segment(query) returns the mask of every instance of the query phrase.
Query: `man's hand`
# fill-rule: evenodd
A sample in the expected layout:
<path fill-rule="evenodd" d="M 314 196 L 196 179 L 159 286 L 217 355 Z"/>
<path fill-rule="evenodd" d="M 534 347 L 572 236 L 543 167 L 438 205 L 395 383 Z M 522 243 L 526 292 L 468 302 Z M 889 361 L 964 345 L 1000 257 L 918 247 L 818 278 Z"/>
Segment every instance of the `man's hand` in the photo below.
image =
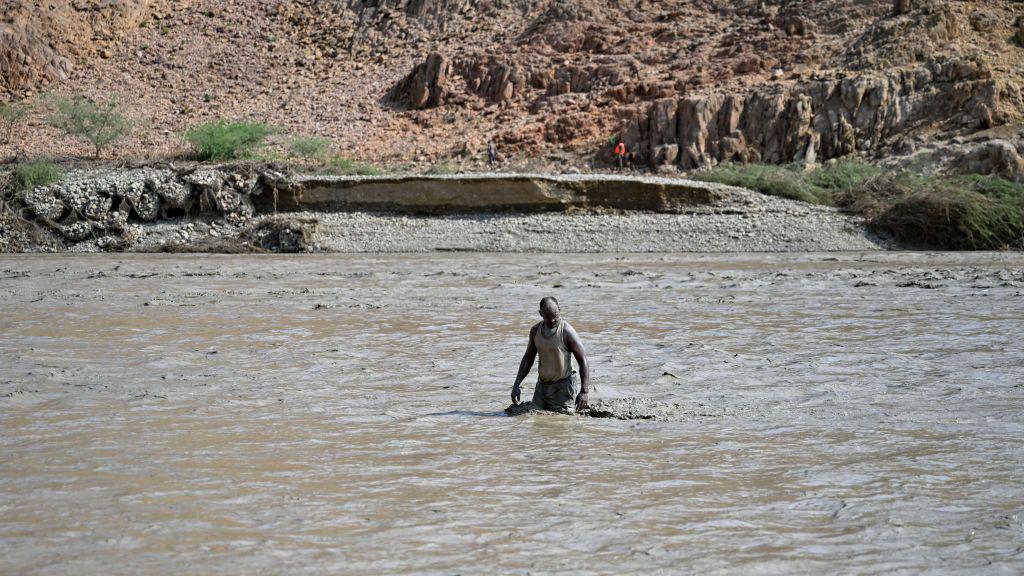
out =
<path fill-rule="evenodd" d="M 578 412 L 588 408 L 588 391 L 581 391 L 576 398 L 576 411 Z"/>
<path fill-rule="evenodd" d="M 512 405 L 519 405 L 521 396 L 521 390 L 519 384 L 515 384 L 512 389 L 511 395 Z"/>

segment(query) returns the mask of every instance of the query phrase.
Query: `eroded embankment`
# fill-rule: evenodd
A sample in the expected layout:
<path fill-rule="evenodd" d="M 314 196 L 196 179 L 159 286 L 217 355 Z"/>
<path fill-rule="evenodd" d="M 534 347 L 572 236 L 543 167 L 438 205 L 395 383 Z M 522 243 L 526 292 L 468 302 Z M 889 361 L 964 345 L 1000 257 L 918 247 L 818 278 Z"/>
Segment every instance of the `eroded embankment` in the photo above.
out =
<path fill-rule="evenodd" d="M 679 179 L 632 177 L 608 175 L 469 174 L 465 175 L 376 177 L 342 176 L 314 176 L 298 177 L 277 191 L 276 196 L 264 195 L 256 198 L 256 206 L 263 211 L 282 210 L 345 211 L 357 210 L 390 211 L 423 214 L 444 214 L 474 212 L 538 212 L 580 209 L 636 210 L 674 213 L 712 206 L 727 199 L 729 190 L 709 183 Z"/>
<path fill-rule="evenodd" d="M 861 220 L 828 208 L 784 200 L 718 184 L 678 179 L 608 175 L 556 175 L 500 174 L 433 176 L 294 176 L 262 165 L 198 166 L 183 168 L 152 167 L 118 170 L 78 170 L 53 185 L 37 187 L 17 194 L 0 220 L 0 251 L 196 251 L 217 252 L 264 251 L 415 252 L 445 250 L 584 252 L 860 250 L 881 247 L 866 231 Z"/>

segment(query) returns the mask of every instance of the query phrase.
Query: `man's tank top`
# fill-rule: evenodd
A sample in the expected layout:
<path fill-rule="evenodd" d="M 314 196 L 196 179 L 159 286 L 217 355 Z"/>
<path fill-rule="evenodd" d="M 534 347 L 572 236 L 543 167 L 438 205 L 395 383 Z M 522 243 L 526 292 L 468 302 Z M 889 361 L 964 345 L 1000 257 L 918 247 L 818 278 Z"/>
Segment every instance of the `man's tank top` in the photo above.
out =
<path fill-rule="evenodd" d="M 555 382 L 570 376 L 572 370 L 571 365 L 570 352 L 564 343 L 563 336 L 565 321 L 560 319 L 556 327 L 552 329 L 548 329 L 544 322 L 541 322 L 535 334 L 534 344 L 537 349 L 540 361 L 538 369 L 539 381 L 547 383 Z"/>

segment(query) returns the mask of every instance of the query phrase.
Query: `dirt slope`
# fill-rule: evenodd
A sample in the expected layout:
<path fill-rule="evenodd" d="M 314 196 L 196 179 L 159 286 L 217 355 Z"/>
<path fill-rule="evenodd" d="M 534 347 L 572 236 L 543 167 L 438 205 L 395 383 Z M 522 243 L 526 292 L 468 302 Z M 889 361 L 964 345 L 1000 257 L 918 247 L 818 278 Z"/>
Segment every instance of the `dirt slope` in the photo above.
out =
<path fill-rule="evenodd" d="M 178 134 L 187 127 L 214 117 L 262 120 L 280 128 L 279 141 L 296 132 L 332 137 L 339 153 L 372 161 L 478 157 L 492 137 L 506 157 L 561 158 L 576 164 L 606 159 L 608 137 L 624 137 L 638 166 L 689 168 L 723 160 L 784 161 L 838 156 L 854 152 L 890 153 L 907 150 L 923 139 L 1020 124 L 1024 81 L 1024 3 L 1016 1 L 886 0 L 755 1 L 733 0 L 602 1 L 592 0 L 400 0 L 358 1 L 179 0 L 174 2 L 56 2 L 52 11 L 22 0 L 5 0 L 5 21 L 0 24 L 2 88 L 17 98 L 47 90 L 117 98 L 140 126 L 115 154 L 172 155 L 183 151 Z M 38 114 L 0 154 L 56 155 L 83 154 L 86 150 L 49 132 Z"/>

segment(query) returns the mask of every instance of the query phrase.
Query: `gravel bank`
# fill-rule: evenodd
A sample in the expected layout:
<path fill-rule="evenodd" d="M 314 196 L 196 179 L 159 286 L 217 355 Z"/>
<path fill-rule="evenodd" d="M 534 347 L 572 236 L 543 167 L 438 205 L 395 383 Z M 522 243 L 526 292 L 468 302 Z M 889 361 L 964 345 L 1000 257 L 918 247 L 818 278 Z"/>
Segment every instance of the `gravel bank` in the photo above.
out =
<path fill-rule="evenodd" d="M 866 230 L 861 220 L 830 209 L 773 199 L 764 206 L 755 206 L 742 210 L 724 210 L 712 213 L 670 214 L 642 213 L 603 214 L 594 213 L 574 214 L 553 213 L 531 214 L 475 214 L 423 217 L 381 213 L 299 213 L 319 219 L 320 226 L 316 241 L 321 249 L 336 252 L 425 252 L 443 250 L 502 252 L 770 252 L 880 250 L 890 247 Z"/>
<path fill-rule="evenodd" d="M 883 250 L 893 246 L 867 231 L 863 219 L 830 208 L 768 196 L 753 191 L 711 183 L 694 183 L 714 191 L 719 200 L 711 205 L 695 205 L 678 214 L 631 211 L 592 211 L 524 213 L 473 213 L 433 216 L 417 216 L 383 212 L 301 212 L 296 215 L 317 218 L 321 224 L 316 242 L 320 249 L 337 252 L 422 252 L 452 250 L 495 252 L 773 252 Z M 487 177 L 527 178 L 540 177 L 555 182 L 582 182 L 596 179 L 670 186 L 689 180 L 613 175 L 564 175 L 496 174 Z M 480 175 L 433 176 L 438 180 L 472 180 Z"/>
<path fill-rule="evenodd" d="M 614 253 L 627 252 L 780 252 L 881 250 L 892 246 L 868 233 L 862 219 L 825 207 L 767 196 L 740 188 L 676 179 L 606 175 L 487 174 L 420 177 L 315 177 L 326 188 L 320 206 L 308 198 L 303 212 L 281 212 L 284 222 L 278 235 L 316 230 L 300 250 L 336 252 L 427 252 L 437 251 Z M 271 216 L 276 207 L 254 205 L 252 198 L 266 198 L 266 180 L 285 177 L 273 172 L 202 166 L 184 170 L 152 169 L 74 173 L 62 183 L 35 189 L 27 196 L 26 207 L 52 226 L 53 241 L 39 249 L 76 252 L 153 250 L 167 244 L 204 251 L 221 251 L 253 241 L 251 231 Z M 298 177 L 284 186 L 310 196 L 309 177 Z M 391 187 L 391 201 L 375 195 L 370 187 L 383 183 Z M 347 196 L 369 206 L 331 203 L 331 198 Z M 286 239 L 278 238 L 262 247 L 276 250 Z M 538 211 L 510 212 L 527 205 Z M 333 182 L 346 184 L 335 191 Z"/>

